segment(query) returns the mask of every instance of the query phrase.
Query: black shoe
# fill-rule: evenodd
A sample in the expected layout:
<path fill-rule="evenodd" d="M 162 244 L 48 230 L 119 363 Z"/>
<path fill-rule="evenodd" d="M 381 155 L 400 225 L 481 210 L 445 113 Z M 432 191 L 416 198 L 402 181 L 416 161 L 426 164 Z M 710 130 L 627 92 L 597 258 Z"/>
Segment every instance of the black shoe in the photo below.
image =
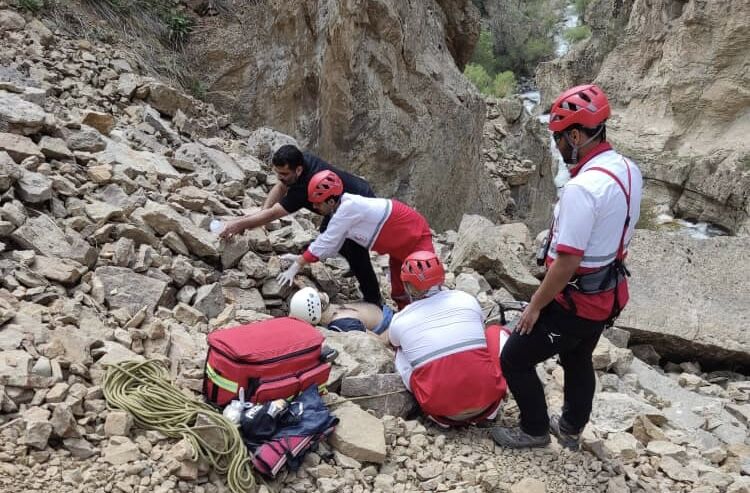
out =
<path fill-rule="evenodd" d="M 579 450 L 580 446 L 580 433 L 570 433 L 566 428 L 566 424 L 559 414 L 551 415 L 549 424 L 551 433 L 556 437 L 561 446 L 569 449 L 575 451 Z"/>
<path fill-rule="evenodd" d="M 519 428 L 513 428 L 497 427 L 492 430 L 491 434 L 493 439 L 497 444 L 506 448 L 528 448 L 543 447 L 549 444 L 551 441 L 549 433 L 539 436 L 533 436 L 524 432 Z"/>

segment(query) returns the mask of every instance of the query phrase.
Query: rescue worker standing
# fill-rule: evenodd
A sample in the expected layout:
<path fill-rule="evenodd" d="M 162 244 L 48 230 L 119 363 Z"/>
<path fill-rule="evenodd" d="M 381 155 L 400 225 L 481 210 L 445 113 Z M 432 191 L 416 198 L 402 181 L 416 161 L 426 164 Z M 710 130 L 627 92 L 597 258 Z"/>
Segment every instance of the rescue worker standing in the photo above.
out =
<path fill-rule="evenodd" d="M 389 256 L 391 283 L 391 295 L 399 309 L 405 306 L 409 301 L 399 274 L 402 262 L 411 253 L 418 250 L 434 251 L 430 229 L 426 220 L 421 214 L 395 199 L 370 198 L 346 193 L 342 181 L 338 175 L 332 171 L 326 170 L 318 173 L 311 178 L 308 187 L 308 200 L 321 215 L 332 216 L 328 228 L 315 239 L 303 254 L 297 257 L 290 267 L 279 275 L 279 282 L 291 284 L 294 277 L 305 264 L 327 258 L 335 254 L 347 239 L 352 241 L 364 248 Z"/>
<path fill-rule="evenodd" d="M 219 236 L 229 238 L 245 230 L 258 227 L 297 211 L 302 208 L 317 212 L 311 202 L 307 200 L 307 190 L 310 180 L 316 173 L 326 170 L 334 171 L 342 181 L 345 192 L 366 197 L 375 197 L 370 185 L 363 179 L 336 168 L 311 153 L 302 153 L 295 145 L 283 145 L 273 155 L 272 162 L 278 181 L 270 191 L 261 211 L 228 222 Z M 378 280 L 371 264 L 368 250 L 350 240 L 346 240 L 338 246 L 337 252 L 345 258 L 358 281 L 365 301 L 381 307 L 382 301 Z M 325 231 L 330 220 L 330 215 L 326 214 L 319 231 Z"/>
<path fill-rule="evenodd" d="M 564 187 L 554 211 L 553 221 L 543 252 L 538 259 L 547 266 L 546 276 L 530 301 L 502 352 L 501 361 L 503 373 L 520 409 L 520 428 L 493 428 L 492 437 L 499 445 L 512 448 L 544 446 L 550 442 L 551 431 L 566 448 L 577 449 L 581 432 L 589 420 L 595 387 L 592 353 L 604 328 L 610 325 L 628 301 L 627 271 L 623 263 L 639 216 L 642 186 L 641 172 L 633 162 L 614 151 L 606 139 L 605 122 L 610 115 L 609 101 L 603 91 L 595 85 L 583 85 L 566 90 L 552 103 L 549 126 L 558 149 L 569 168 L 572 178 Z M 549 418 L 543 388 L 534 366 L 556 354 L 564 371 L 564 403 L 561 416 L 555 415 Z"/>

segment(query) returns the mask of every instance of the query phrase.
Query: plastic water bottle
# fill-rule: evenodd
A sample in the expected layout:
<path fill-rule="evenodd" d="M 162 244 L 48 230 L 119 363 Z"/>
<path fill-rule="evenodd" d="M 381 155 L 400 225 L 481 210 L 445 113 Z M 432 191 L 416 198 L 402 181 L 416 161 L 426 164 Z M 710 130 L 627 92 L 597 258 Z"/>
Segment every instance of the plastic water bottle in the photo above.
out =
<path fill-rule="evenodd" d="M 209 228 L 212 233 L 217 234 L 218 234 L 224 229 L 225 225 L 224 221 L 213 219 L 210 223 Z"/>

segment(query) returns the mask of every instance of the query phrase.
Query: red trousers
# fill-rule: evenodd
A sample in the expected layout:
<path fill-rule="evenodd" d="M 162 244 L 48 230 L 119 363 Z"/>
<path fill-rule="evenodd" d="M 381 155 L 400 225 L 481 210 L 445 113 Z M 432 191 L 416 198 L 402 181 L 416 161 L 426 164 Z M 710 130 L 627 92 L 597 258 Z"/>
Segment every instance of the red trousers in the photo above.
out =
<path fill-rule="evenodd" d="M 400 276 L 400 272 L 403 262 L 407 256 L 416 251 L 426 251 L 435 252 L 431 232 L 427 220 L 417 211 L 396 200 L 392 200 L 392 210 L 373 245 L 372 249 L 378 253 L 389 255 L 389 259 L 391 290 L 391 296 L 400 309 L 410 303 Z"/>

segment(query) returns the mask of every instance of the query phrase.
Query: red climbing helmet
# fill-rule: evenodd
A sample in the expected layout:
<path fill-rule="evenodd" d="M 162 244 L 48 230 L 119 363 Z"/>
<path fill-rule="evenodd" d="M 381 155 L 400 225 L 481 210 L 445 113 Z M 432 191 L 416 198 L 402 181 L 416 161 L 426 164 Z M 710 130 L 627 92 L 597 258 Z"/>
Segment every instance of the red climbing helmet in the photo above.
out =
<path fill-rule="evenodd" d="M 553 103 L 550 110 L 549 129 L 553 132 L 560 132 L 575 124 L 588 128 L 595 128 L 604 122 L 610 115 L 610 106 L 607 98 L 603 91 L 595 84 L 575 86 L 562 93 Z"/>
<path fill-rule="evenodd" d="M 330 170 L 325 170 L 317 173 L 311 178 L 307 189 L 309 202 L 314 203 L 322 203 L 331 197 L 343 195 L 343 182 L 337 174 Z"/>
<path fill-rule="evenodd" d="M 407 256 L 402 265 L 401 272 L 401 280 L 405 283 L 409 283 L 417 289 L 423 291 L 443 283 L 445 279 L 445 272 L 441 262 L 435 253 L 427 251 L 417 251 Z"/>

